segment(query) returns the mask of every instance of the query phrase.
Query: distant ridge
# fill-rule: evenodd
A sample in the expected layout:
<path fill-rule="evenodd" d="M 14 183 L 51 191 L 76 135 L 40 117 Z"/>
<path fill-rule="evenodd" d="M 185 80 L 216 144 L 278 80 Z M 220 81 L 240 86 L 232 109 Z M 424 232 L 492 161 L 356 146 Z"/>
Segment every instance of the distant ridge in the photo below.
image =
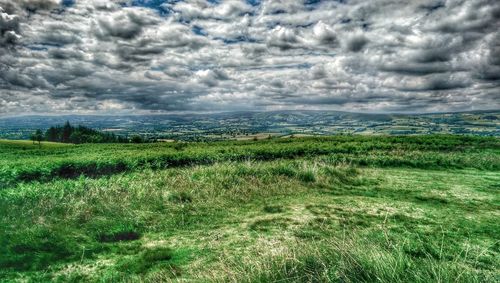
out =
<path fill-rule="evenodd" d="M 260 133 L 271 133 L 277 135 L 302 134 L 313 135 L 348 134 L 382 134 L 397 135 L 443 133 L 448 134 L 468 134 L 490 136 L 500 136 L 500 110 L 483 110 L 460 112 L 427 113 L 419 114 L 391 113 L 361 113 L 341 111 L 287 110 L 278 111 L 243 111 L 212 113 L 199 113 L 191 114 L 187 113 L 165 114 L 131 115 L 32 115 L 8 117 L 0 117 L 0 138 L 17 139 L 25 139 L 36 129 L 45 130 L 52 126 L 59 125 L 67 121 L 74 125 L 80 125 L 103 131 L 109 131 L 121 135 L 139 134 L 143 136 L 168 139 L 207 139 L 211 140 L 218 139 L 236 138 L 240 136 L 248 136 Z"/>

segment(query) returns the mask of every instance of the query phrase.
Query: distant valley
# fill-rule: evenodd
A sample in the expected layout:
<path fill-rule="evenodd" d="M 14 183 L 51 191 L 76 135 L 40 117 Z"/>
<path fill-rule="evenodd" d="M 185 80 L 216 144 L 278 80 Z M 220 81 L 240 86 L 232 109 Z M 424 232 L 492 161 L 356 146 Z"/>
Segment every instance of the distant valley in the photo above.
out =
<path fill-rule="evenodd" d="M 45 130 L 53 125 L 60 125 L 67 121 L 74 125 L 81 125 L 123 136 L 128 136 L 138 134 L 148 139 L 197 141 L 210 140 L 237 139 L 253 139 L 271 136 L 306 135 L 361 134 L 411 135 L 440 133 L 447 134 L 471 134 L 485 136 L 500 136 L 500 111 L 485 111 L 454 113 L 416 114 L 369 114 L 327 111 L 273 111 L 271 112 L 237 112 L 202 114 L 135 115 L 126 116 L 80 115 L 0 117 L 0 138 L 7 139 L 27 139 L 34 130 L 39 129 Z"/>

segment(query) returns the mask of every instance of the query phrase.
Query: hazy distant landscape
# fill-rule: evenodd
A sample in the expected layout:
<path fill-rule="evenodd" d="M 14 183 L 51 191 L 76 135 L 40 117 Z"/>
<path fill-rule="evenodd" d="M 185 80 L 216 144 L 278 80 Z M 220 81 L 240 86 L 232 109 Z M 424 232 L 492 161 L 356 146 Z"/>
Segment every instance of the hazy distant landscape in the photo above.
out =
<path fill-rule="evenodd" d="M 124 136 L 138 134 L 147 139 L 171 139 L 189 141 L 235 139 L 250 139 L 254 137 L 262 138 L 270 136 L 307 135 L 362 134 L 412 135 L 419 134 L 471 134 L 485 136 L 500 136 L 500 111 L 483 111 L 456 113 L 418 114 L 367 114 L 343 112 L 321 111 L 276 111 L 274 112 L 238 112 L 207 114 L 147 115 L 123 116 L 85 116 L 81 115 L 65 116 L 32 116 L 0 117 L 0 138 L 13 139 L 28 139 L 35 129 L 45 130 L 52 126 L 61 125 L 68 121 L 72 124 L 87 126 L 91 128 Z"/>

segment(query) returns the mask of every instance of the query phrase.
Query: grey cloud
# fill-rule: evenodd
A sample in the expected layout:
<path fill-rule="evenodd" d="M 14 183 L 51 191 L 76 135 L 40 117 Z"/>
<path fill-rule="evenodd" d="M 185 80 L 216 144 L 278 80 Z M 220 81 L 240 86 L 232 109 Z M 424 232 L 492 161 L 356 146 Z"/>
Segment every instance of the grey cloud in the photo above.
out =
<path fill-rule="evenodd" d="M 278 80 L 274 80 L 269 84 L 273 87 L 278 88 L 284 88 L 285 86 L 283 82 Z"/>
<path fill-rule="evenodd" d="M 500 84 L 500 32 L 495 32 L 492 36 L 490 41 L 485 45 L 486 49 L 486 52 L 482 61 L 478 63 L 477 67 L 475 68 L 475 72 L 474 76 L 481 80 L 492 82 L 498 82 L 496 86 L 498 87 Z"/>
<path fill-rule="evenodd" d="M 334 30 L 327 24 L 321 21 L 320 21 L 313 26 L 306 28 L 294 28 L 283 26 L 278 26 L 268 32 L 267 43 L 267 47 L 275 47 L 281 50 L 299 49 L 316 50 L 335 49 L 339 44 L 339 40 Z"/>
<path fill-rule="evenodd" d="M 50 43 L 56 45 L 78 44 L 82 42 L 80 36 L 73 32 L 64 30 L 65 26 L 60 25 L 56 25 L 49 28 L 49 32 L 43 34 L 38 38 L 38 42 L 46 43 Z"/>
<path fill-rule="evenodd" d="M 14 0 L 16 1 L 8 0 L 0 0 L 0 7 L 3 7 L 7 13 L 12 14 L 17 14 L 22 13 L 23 15 L 27 12 L 36 12 L 42 10 L 50 10 L 56 8 L 62 2 L 59 0 Z"/>
<path fill-rule="evenodd" d="M 164 52 L 164 48 L 160 46 L 150 46 L 144 45 L 143 47 L 139 47 L 133 44 L 120 44 L 117 48 L 117 54 L 119 54 L 120 58 L 126 61 L 134 61 L 138 62 L 143 61 L 149 61 L 151 60 L 150 56 L 160 54 Z"/>
<path fill-rule="evenodd" d="M 143 30 L 144 26 L 156 24 L 158 22 L 153 15 L 149 12 L 141 10 L 138 11 L 130 10 L 118 11 L 111 16 L 101 17 L 98 21 L 98 28 L 95 34 L 101 39 L 108 39 L 108 37 L 114 37 L 129 40 L 138 36 Z"/>
<path fill-rule="evenodd" d="M 269 38 L 266 44 L 270 47 L 276 47 L 282 50 L 284 50 L 301 47 L 298 42 L 298 38 L 295 30 L 286 27 L 278 26 L 270 32 Z"/>
<path fill-rule="evenodd" d="M 191 75 L 192 73 L 188 70 L 184 68 L 175 66 L 171 66 L 169 67 L 164 69 L 163 72 L 169 76 L 173 78 L 183 78 Z"/>
<path fill-rule="evenodd" d="M 462 37 L 454 37 L 443 35 L 439 35 L 427 40 L 416 50 L 411 53 L 411 59 L 416 62 L 421 63 L 444 62 L 451 60 L 453 55 L 455 55 L 465 49 L 469 45 L 465 42 Z"/>
<path fill-rule="evenodd" d="M 16 1 L 21 8 L 27 9 L 31 11 L 42 10 L 47 10 L 52 9 L 58 6 L 61 2 L 60 0 L 18 0 L 20 1 Z"/>
<path fill-rule="evenodd" d="M 378 68 L 383 71 L 397 73 L 405 75 L 425 75 L 437 73 L 443 73 L 447 72 L 454 71 L 454 68 L 450 67 L 449 64 L 439 63 L 433 62 L 435 63 L 428 64 L 402 62 L 398 63 L 384 63 Z"/>
<path fill-rule="evenodd" d="M 440 91 L 447 90 L 460 89 L 465 88 L 471 85 L 471 82 L 462 78 L 458 77 L 451 77 L 447 75 L 432 75 L 434 76 L 423 77 L 417 80 L 410 80 L 408 83 L 403 80 L 399 89 L 400 90 L 413 92 L 414 91 L 422 92 L 425 91 Z"/>
<path fill-rule="evenodd" d="M 176 24 L 169 24 L 156 29 L 144 31 L 141 36 L 133 40 L 131 39 L 127 41 L 119 42 L 115 43 L 116 52 L 124 61 L 149 62 L 156 56 L 158 56 L 169 50 L 175 49 L 179 52 L 187 52 L 197 50 L 208 44 L 207 43 L 206 39 L 191 34 L 188 28 L 182 25 Z"/>
<path fill-rule="evenodd" d="M 320 21 L 315 25 L 313 29 L 313 33 L 315 37 L 319 44 L 324 45 L 331 45 L 329 46 L 336 45 L 338 42 L 337 37 L 334 31 L 326 24 Z"/>
<path fill-rule="evenodd" d="M 48 55 L 53 58 L 56 59 L 64 60 L 69 59 L 74 59 L 81 60 L 83 59 L 85 54 L 83 52 L 71 49 L 68 49 L 58 48 L 56 49 L 51 49 L 48 51 Z"/>
<path fill-rule="evenodd" d="M 217 86 L 219 83 L 219 81 L 229 80 L 229 77 L 225 71 L 218 69 L 214 69 L 216 70 L 202 70 L 198 71 L 195 73 L 196 81 L 211 87 Z"/>
<path fill-rule="evenodd" d="M 71 7 L 61 7 L 60 1 L 28 0 L 12 1 L 0 0 L 0 108 L 1 113 L 75 111 L 100 112 L 141 110 L 155 112 L 169 111 L 286 109 L 307 108 L 384 111 L 430 111 L 434 109 L 470 109 L 500 107 L 496 99 L 500 86 L 500 36 L 500 6 L 497 1 L 482 0 L 456 1 L 419 0 L 413 1 L 376 0 L 370 1 L 324 1 L 308 6 L 301 0 L 261 1 L 260 5 L 252 6 L 243 1 L 221 1 L 213 3 L 203 0 L 170 1 L 159 11 L 128 0 L 111 1 L 103 0 L 76 1 Z"/>
<path fill-rule="evenodd" d="M 347 40 L 346 45 L 346 49 L 349 51 L 354 52 L 358 52 L 362 50 L 368 43 L 369 41 L 366 36 L 362 35 L 353 35 L 355 36 L 350 36 Z"/>
<path fill-rule="evenodd" d="M 26 88 L 50 88 L 52 87 L 44 78 L 39 75 L 35 74 L 24 74 L 12 69 L 11 67 L 6 69 L 0 69 L 1 74 L 0 79 L 0 85 L 4 90 L 9 89 L 15 89 L 19 87 Z"/>
<path fill-rule="evenodd" d="M 446 33 L 456 33 L 479 32 L 479 33 L 497 30 L 500 24 L 496 19 L 498 18 L 498 10 L 500 7 L 499 1 L 492 1 L 486 0 L 484 1 L 478 0 L 476 1 L 458 1 L 451 4 L 446 17 L 438 22 L 434 27 L 434 30 Z"/>
<path fill-rule="evenodd" d="M 20 20 L 18 16 L 10 14 L 4 11 L 4 10 L 0 5 L 0 55 L 2 55 L 1 49 L 6 48 L 13 45 L 21 38 L 20 34 Z"/>
<path fill-rule="evenodd" d="M 180 1 L 174 5 L 167 3 L 163 4 L 164 7 L 175 10 L 184 20 L 201 19 L 208 19 L 213 18 L 219 20 L 228 21 L 244 14 L 252 12 L 252 7 L 242 1 L 224 1 L 221 3 L 216 5 L 212 4 L 207 1 L 191 0 L 186 1 Z"/>
<path fill-rule="evenodd" d="M 327 77 L 327 74 L 323 65 L 316 65 L 311 68 L 311 77 L 314 81 L 315 80 L 321 79 Z"/>
<path fill-rule="evenodd" d="M 500 66 L 491 65 L 487 65 L 485 64 L 477 68 L 477 72 L 475 75 L 476 77 L 482 80 L 489 81 L 500 81 Z"/>
<path fill-rule="evenodd" d="M 131 62 L 121 60 L 121 58 L 115 54 L 110 54 L 106 52 L 101 52 L 99 51 L 92 54 L 92 59 L 91 61 L 97 66 L 103 67 L 116 70 L 129 71 L 133 69 L 133 64 L 129 63 Z"/>
<path fill-rule="evenodd" d="M 165 46 L 169 48 L 188 47 L 189 49 L 196 50 L 208 44 L 205 38 L 192 34 L 190 30 L 185 26 L 177 24 L 173 24 L 163 28 L 159 33 L 159 38 Z"/>
<path fill-rule="evenodd" d="M 500 31 L 495 34 L 489 45 L 489 48 L 488 61 L 490 64 L 500 66 Z"/>

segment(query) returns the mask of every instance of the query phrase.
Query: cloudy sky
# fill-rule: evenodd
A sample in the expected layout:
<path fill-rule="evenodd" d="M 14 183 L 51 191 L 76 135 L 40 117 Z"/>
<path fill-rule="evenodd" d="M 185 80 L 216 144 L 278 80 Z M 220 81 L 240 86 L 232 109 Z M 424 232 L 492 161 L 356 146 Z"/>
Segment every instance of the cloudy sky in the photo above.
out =
<path fill-rule="evenodd" d="M 0 115 L 35 113 L 137 113 L 299 109 L 339 110 L 369 112 L 420 112 L 500 109 L 500 1 L 492 0 L 234 0 L 0 0 Z"/>

